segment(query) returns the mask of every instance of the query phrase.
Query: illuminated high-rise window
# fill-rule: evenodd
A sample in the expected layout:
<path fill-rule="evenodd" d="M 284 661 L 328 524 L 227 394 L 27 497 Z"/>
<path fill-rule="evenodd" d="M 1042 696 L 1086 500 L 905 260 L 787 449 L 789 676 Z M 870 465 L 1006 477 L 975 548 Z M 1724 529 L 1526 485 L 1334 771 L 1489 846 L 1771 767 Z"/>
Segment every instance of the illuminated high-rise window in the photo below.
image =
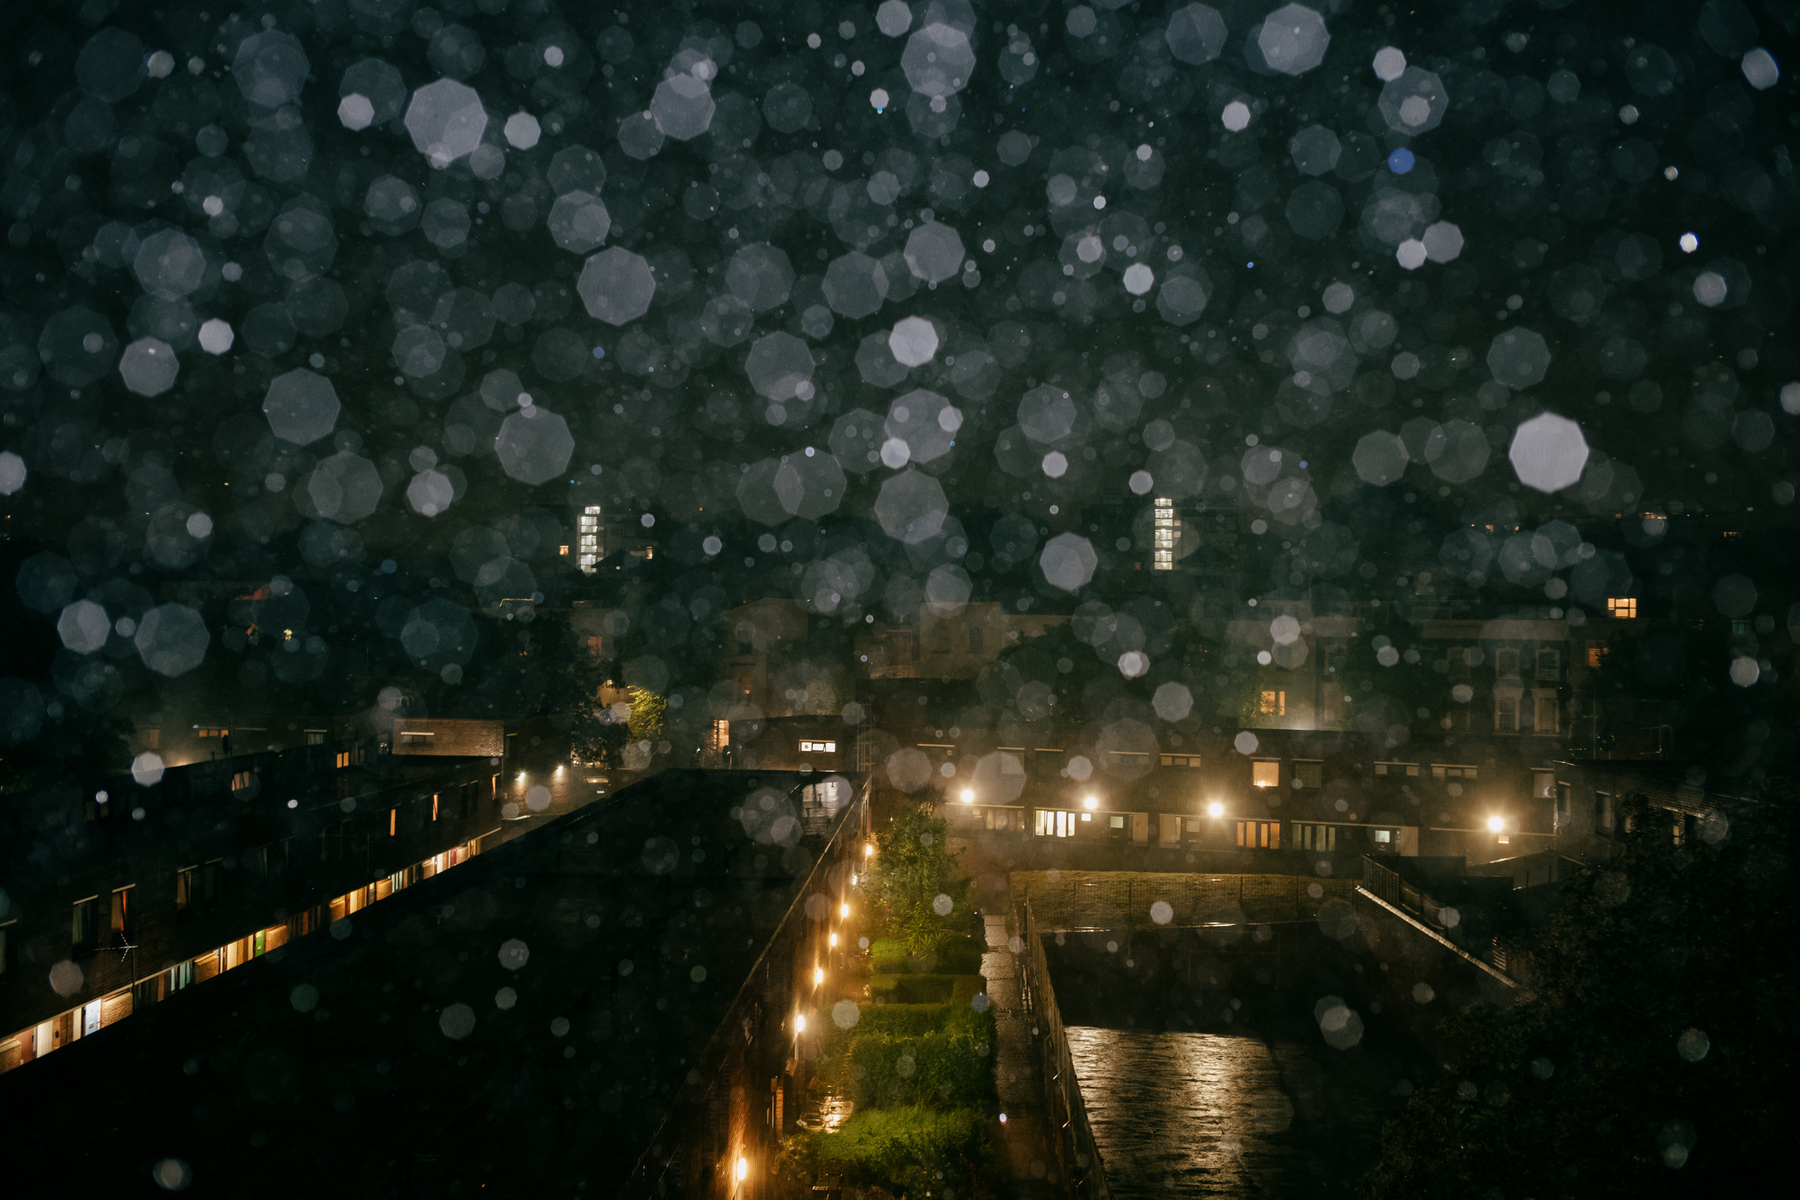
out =
<path fill-rule="evenodd" d="M 1631 619 L 1637 616 L 1636 598 L 1621 598 L 1613 597 L 1606 600 L 1608 615 L 1617 618 Z"/>
<path fill-rule="evenodd" d="M 1172 498 L 1163 497 L 1154 499 L 1153 518 L 1153 535 L 1154 539 L 1153 570 L 1172 570 L 1174 563 L 1174 550 L 1180 537 L 1180 520 L 1175 514 Z"/>
<path fill-rule="evenodd" d="M 592 574 L 604 554 L 601 538 L 601 507 L 596 505 L 585 506 L 578 519 L 577 537 L 577 565 L 582 572 Z"/>

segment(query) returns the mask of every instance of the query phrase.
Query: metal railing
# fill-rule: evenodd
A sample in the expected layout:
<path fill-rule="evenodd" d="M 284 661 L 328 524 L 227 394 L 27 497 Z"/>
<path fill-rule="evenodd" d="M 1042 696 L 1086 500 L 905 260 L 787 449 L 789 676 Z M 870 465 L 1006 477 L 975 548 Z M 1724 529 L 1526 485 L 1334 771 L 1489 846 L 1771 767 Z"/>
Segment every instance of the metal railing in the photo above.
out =
<path fill-rule="evenodd" d="M 1016 912 L 1024 949 L 1021 976 L 1021 998 L 1034 1024 L 1040 1050 L 1046 1114 L 1062 1177 L 1069 1182 L 1070 1195 L 1090 1200 L 1107 1200 L 1108 1194 L 1101 1157 L 1095 1144 L 1049 974 L 1049 970 L 1028 897 Z"/>

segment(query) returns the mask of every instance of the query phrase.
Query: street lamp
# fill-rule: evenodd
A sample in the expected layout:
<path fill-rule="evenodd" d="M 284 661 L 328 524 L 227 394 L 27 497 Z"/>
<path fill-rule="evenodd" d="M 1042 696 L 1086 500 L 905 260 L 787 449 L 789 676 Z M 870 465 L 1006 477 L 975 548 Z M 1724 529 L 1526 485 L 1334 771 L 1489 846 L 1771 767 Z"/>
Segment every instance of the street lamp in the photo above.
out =
<path fill-rule="evenodd" d="M 972 804 L 975 798 L 975 792 L 971 789 L 964 789 L 961 793 L 961 801 L 965 804 Z"/>
<path fill-rule="evenodd" d="M 1090 796 L 1085 798 L 1083 802 L 1085 807 L 1089 810 L 1093 810 L 1097 808 L 1098 800 L 1094 797 Z"/>
<path fill-rule="evenodd" d="M 1224 816 L 1224 809 L 1222 804 L 1218 802 L 1213 802 L 1208 805 L 1208 815 L 1215 818 Z"/>
<path fill-rule="evenodd" d="M 1505 827 L 1505 821 L 1503 817 L 1499 816 L 1491 816 L 1487 821 L 1487 827 L 1489 831 L 1496 833 L 1504 832 Z"/>

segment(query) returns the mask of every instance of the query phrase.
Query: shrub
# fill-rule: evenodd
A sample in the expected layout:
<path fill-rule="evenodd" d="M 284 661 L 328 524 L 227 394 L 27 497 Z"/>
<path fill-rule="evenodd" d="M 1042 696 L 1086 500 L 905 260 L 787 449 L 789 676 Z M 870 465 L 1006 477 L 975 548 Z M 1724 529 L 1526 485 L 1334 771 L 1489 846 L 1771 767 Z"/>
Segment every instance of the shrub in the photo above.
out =
<path fill-rule="evenodd" d="M 936 949 L 917 954 L 912 953 L 903 940 L 895 938 L 880 939 L 872 944 L 870 951 L 874 973 L 880 974 L 914 973 L 927 974 L 979 974 L 984 947 L 969 937 L 957 937 L 949 940 Z"/>
<path fill-rule="evenodd" d="M 854 1186 L 875 1185 L 912 1196 L 941 1191 L 947 1181 L 966 1178 L 977 1164 L 997 1159 L 995 1126 L 989 1117 L 968 1109 L 937 1111 L 919 1107 L 858 1111 L 834 1133 L 801 1133 L 792 1140 L 793 1163 L 814 1177 L 842 1173 L 845 1182 Z"/>
<path fill-rule="evenodd" d="M 977 1013 L 969 1005 L 937 1004 L 890 1004 L 863 1009 L 853 1032 L 857 1034 L 884 1034 L 897 1037 L 906 1037 L 941 1031 L 964 1031 L 982 1033 L 991 1038 L 994 1021 L 991 1013 Z"/>
<path fill-rule="evenodd" d="M 859 1109 L 892 1107 L 911 1104 L 986 1106 L 994 1100 L 994 1042 L 986 1029 L 963 1027 L 906 1036 L 869 1032 L 855 1038 L 850 1049 L 849 1066 L 853 1097 Z"/>
<path fill-rule="evenodd" d="M 888 1003 L 911 1004 L 938 1004 L 950 1000 L 956 977 L 947 975 L 882 974 L 871 978 L 871 994 L 874 999 L 885 999 Z"/>

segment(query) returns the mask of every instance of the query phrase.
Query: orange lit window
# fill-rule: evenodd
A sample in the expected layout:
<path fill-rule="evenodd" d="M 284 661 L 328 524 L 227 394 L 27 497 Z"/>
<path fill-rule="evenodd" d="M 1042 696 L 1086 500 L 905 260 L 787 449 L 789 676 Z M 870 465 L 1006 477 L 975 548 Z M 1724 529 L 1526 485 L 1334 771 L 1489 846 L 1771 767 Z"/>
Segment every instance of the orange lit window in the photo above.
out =
<path fill-rule="evenodd" d="M 1252 762 L 1253 775 L 1252 782 L 1254 787 L 1265 788 L 1278 787 L 1280 780 L 1280 764 L 1278 760 L 1262 760 Z"/>
<path fill-rule="evenodd" d="M 391 807 L 390 811 L 389 828 L 388 832 L 390 837 L 396 835 L 397 827 L 397 809 Z"/>
<path fill-rule="evenodd" d="M 1588 667 L 1597 669 L 1603 666 L 1607 651 L 1605 646 L 1589 646 L 1588 651 Z"/>
<path fill-rule="evenodd" d="M 1258 711 L 1259 715 L 1268 716 L 1285 716 L 1285 691 L 1266 690 L 1259 693 Z"/>
<path fill-rule="evenodd" d="M 1631 619 L 1637 616 L 1636 598 L 1608 598 L 1606 602 L 1608 615 L 1617 618 Z"/>
<path fill-rule="evenodd" d="M 336 753 L 335 763 L 337 768 L 347 768 L 350 764 L 350 754 L 347 750 Z"/>
<path fill-rule="evenodd" d="M 439 794 L 434 793 L 432 797 L 432 819 L 434 822 L 438 820 L 439 812 Z"/>

